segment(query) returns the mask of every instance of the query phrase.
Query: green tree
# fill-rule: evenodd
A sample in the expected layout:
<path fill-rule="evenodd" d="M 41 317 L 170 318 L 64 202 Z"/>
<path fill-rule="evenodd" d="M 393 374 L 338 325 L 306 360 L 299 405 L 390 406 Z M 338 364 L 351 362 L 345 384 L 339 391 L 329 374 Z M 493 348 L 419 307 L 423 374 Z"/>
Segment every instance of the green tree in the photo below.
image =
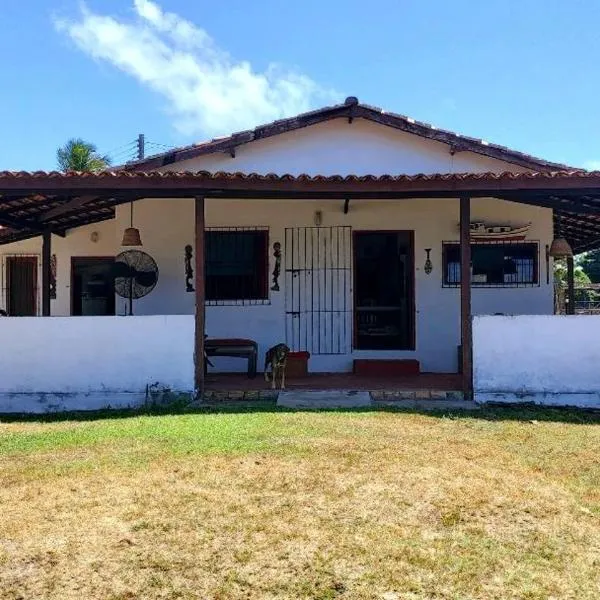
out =
<path fill-rule="evenodd" d="M 566 261 L 559 260 L 554 262 L 555 299 L 556 303 L 555 308 L 556 312 L 564 312 L 564 306 L 567 290 L 567 268 Z M 577 264 L 574 269 L 575 301 L 577 303 L 598 302 L 598 295 L 594 290 L 588 289 L 577 289 L 578 287 L 585 286 L 591 283 L 590 278 L 584 270 L 581 264 Z M 576 263 L 580 261 L 576 259 Z"/>
<path fill-rule="evenodd" d="M 588 275 L 592 283 L 600 283 L 600 250 L 595 250 L 593 251 L 587 252 L 579 257 L 578 263 Z"/>
<path fill-rule="evenodd" d="M 80 138 L 73 138 L 57 150 L 57 162 L 61 171 L 69 171 L 97 172 L 105 169 L 110 166 L 110 159 L 106 156 L 99 155 L 94 144 L 87 142 Z"/>

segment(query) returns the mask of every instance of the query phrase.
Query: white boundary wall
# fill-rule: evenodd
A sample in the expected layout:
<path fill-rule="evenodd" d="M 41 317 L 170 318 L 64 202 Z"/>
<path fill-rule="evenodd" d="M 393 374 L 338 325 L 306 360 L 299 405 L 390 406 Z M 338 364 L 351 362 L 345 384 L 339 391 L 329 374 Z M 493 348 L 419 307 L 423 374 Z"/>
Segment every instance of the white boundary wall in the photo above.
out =
<path fill-rule="evenodd" d="M 42 412 L 72 410 L 87 410 L 138 405 L 146 399 L 148 390 L 192 391 L 193 384 L 194 315 L 156 315 L 158 316 L 101 317 L 0 318 L 0 412 Z"/>
<path fill-rule="evenodd" d="M 600 316 L 588 316 L 525 315 L 512 317 L 504 316 L 477 316 L 473 320 L 474 389 L 476 402 L 531 402 L 548 405 L 568 405 L 600 408 Z"/>

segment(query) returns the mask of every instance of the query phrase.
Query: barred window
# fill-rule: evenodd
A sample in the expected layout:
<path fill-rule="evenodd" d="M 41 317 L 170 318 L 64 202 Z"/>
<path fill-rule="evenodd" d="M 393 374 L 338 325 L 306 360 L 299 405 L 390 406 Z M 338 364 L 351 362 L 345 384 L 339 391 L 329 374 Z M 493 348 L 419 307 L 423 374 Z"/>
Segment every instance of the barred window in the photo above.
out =
<path fill-rule="evenodd" d="M 268 230 L 255 228 L 228 228 L 226 229 L 207 229 L 205 234 L 206 238 L 206 300 L 215 303 L 222 301 L 268 301 Z"/>
<path fill-rule="evenodd" d="M 501 243 L 491 243 L 471 244 L 471 281 L 473 286 L 506 287 L 523 287 L 537 285 L 539 281 L 538 264 L 538 243 Z M 444 286 L 459 286 L 461 281 L 460 264 L 460 246 L 455 243 L 443 244 Z"/>

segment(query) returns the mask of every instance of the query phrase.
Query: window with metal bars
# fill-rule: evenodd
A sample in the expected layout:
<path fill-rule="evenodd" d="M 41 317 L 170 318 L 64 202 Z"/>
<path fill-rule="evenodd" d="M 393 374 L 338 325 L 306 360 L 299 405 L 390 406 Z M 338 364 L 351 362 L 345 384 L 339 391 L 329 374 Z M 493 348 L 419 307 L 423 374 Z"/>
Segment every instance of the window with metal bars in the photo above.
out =
<path fill-rule="evenodd" d="M 229 228 L 207 228 L 205 236 L 206 301 L 210 304 L 268 304 L 268 229 L 256 227 L 231 227 Z"/>
<path fill-rule="evenodd" d="M 539 284 L 538 253 L 538 242 L 503 242 L 491 243 L 487 242 L 479 244 L 471 244 L 471 281 L 473 287 L 531 287 Z M 460 262 L 460 246 L 456 243 L 443 243 L 443 250 L 444 286 L 451 287 L 459 286 L 461 281 Z"/>

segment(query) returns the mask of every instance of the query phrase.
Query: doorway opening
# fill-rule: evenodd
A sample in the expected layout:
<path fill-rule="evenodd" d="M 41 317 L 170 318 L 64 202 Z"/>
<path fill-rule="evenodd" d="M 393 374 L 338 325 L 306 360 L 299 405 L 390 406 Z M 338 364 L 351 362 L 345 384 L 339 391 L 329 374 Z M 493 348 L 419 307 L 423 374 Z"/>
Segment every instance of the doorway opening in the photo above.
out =
<path fill-rule="evenodd" d="M 354 306 L 355 318 L 354 347 L 359 350 L 414 350 L 415 345 L 414 324 L 414 239 L 412 231 L 360 231 L 354 233 Z"/>
<path fill-rule="evenodd" d="M 113 269 L 114 257 L 72 257 L 71 284 L 71 315 L 76 316 L 104 316 L 115 315 L 115 298 Z"/>
<path fill-rule="evenodd" d="M 5 265 L 6 271 L 6 310 L 9 316 L 37 316 L 38 256 L 18 255 L 7 257 Z"/>

